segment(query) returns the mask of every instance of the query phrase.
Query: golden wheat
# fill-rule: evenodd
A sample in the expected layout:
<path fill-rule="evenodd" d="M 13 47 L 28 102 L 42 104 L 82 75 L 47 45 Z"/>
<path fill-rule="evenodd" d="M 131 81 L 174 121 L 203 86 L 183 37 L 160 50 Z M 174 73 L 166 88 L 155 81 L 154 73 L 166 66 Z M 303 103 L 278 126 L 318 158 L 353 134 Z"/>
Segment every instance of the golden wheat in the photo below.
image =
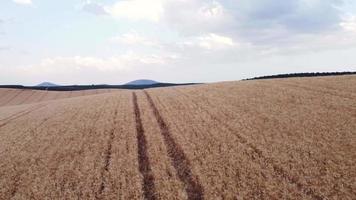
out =
<path fill-rule="evenodd" d="M 62 92 L 0 89 L 0 199 L 356 199 L 356 102 L 356 76 L 321 78 L 296 78 L 281 80 L 269 80 L 230 82 L 191 86 L 142 90 L 97 90 Z"/>

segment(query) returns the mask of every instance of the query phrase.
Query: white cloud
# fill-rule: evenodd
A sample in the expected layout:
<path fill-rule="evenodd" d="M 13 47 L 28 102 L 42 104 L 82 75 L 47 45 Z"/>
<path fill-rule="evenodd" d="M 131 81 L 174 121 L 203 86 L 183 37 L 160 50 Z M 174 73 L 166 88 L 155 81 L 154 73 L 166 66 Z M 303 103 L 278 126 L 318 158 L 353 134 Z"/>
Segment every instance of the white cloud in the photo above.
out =
<path fill-rule="evenodd" d="M 130 45 L 135 45 L 152 46 L 158 46 L 158 42 L 157 42 L 152 39 L 150 39 L 140 34 L 135 31 L 130 31 L 130 32 L 114 37 L 110 39 L 111 42 L 116 43 Z"/>
<path fill-rule="evenodd" d="M 200 37 L 198 37 L 199 43 L 200 46 L 207 49 L 218 49 L 227 47 L 231 47 L 235 45 L 234 41 L 231 38 L 215 34 L 211 33 Z"/>
<path fill-rule="evenodd" d="M 154 22 L 158 22 L 160 19 L 163 13 L 163 4 L 164 0 L 121 0 L 123 1 L 119 1 L 114 4 L 110 6 L 105 6 L 104 8 L 107 13 L 116 18 L 123 19 L 121 18 L 132 20 L 145 20 Z"/>
<path fill-rule="evenodd" d="M 129 71 L 134 69 L 143 67 L 147 65 L 153 65 L 158 66 L 166 64 L 172 60 L 176 59 L 176 56 L 167 54 L 168 55 L 142 54 L 138 54 L 131 52 L 127 52 L 127 53 L 107 58 L 84 56 L 62 57 L 45 58 L 38 64 L 25 67 L 26 71 L 36 72 L 40 71 L 44 73 L 54 73 L 58 72 L 65 73 L 70 73 L 74 71 L 85 71 L 89 70 L 100 71 Z"/>
<path fill-rule="evenodd" d="M 148 74 L 153 71 L 160 71 L 175 62 L 177 56 L 173 54 L 142 54 L 131 52 L 109 57 L 87 56 L 50 57 L 40 60 L 37 64 L 25 65 L 20 65 L 11 69 L 8 73 L 0 74 L 0 77 L 3 81 L 10 73 L 17 77 L 23 77 L 23 79 L 17 79 L 19 80 L 30 79 L 33 84 L 42 80 L 49 80 L 64 84 L 81 84 L 106 83 L 117 84 L 124 81 L 128 81 L 139 78 L 148 78 Z"/>
<path fill-rule="evenodd" d="M 32 0 L 14 0 L 12 1 L 18 4 L 25 5 L 32 5 Z"/>
<path fill-rule="evenodd" d="M 213 33 L 208 33 L 210 34 L 205 34 L 200 36 L 194 37 L 189 38 L 178 44 L 181 48 L 198 48 L 206 50 L 215 50 L 213 51 L 220 50 L 225 50 L 233 47 L 237 47 L 237 45 L 233 40 L 232 38 L 225 36 L 220 35 Z"/>
<path fill-rule="evenodd" d="M 225 30 L 227 25 L 231 24 L 232 17 L 222 3 L 214 0 L 213 1 L 199 0 L 184 0 L 176 1 L 172 0 L 168 0 L 164 5 L 164 15 L 161 20 L 168 26 L 172 27 L 182 33 L 186 35 L 199 35 L 211 32 L 216 32 L 220 31 Z"/>
<path fill-rule="evenodd" d="M 228 36 L 240 40 L 258 45 L 262 45 L 279 43 L 299 35 L 310 34 L 318 35 L 334 31 L 340 31 L 340 25 L 342 11 L 338 8 L 342 5 L 343 0 L 290 0 L 286 1 L 274 0 L 181 0 L 168 0 L 164 5 L 164 15 L 162 19 L 168 26 L 172 27 L 184 35 L 193 36 L 209 33 L 214 33 Z"/>
<path fill-rule="evenodd" d="M 350 16 L 346 18 L 345 18 L 343 22 L 340 23 L 340 25 L 343 29 L 347 31 L 354 32 L 356 33 L 356 16 Z"/>
<path fill-rule="evenodd" d="M 109 14 L 107 13 L 102 5 L 91 1 L 92 0 L 88 0 L 86 1 L 80 6 L 82 10 L 83 10 L 96 15 L 105 15 Z"/>
<path fill-rule="evenodd" d="M 198 13 L 199 16 L 206 19 L 212 19 L 220 17 L 224 15 L 225 9 L 223 6 L 223 5 L 216 1 L 211 1 L 213 2 L 205 3 L 202 5 L 203 6 L 199 8 Z"/>

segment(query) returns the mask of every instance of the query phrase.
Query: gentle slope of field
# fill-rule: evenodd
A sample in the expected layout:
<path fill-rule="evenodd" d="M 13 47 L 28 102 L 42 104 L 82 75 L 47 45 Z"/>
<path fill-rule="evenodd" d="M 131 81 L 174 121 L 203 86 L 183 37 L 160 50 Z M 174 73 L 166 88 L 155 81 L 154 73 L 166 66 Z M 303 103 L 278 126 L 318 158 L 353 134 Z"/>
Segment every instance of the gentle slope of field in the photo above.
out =
<path fill-rule="evenodd" d="M 137 90 L 96 90 L 64 92 L 0 89 L 0 199 L 351 199 L 356 199 L 356 75 L 341 77 L 305 78 L 230 82 L 191 86 Z"/>

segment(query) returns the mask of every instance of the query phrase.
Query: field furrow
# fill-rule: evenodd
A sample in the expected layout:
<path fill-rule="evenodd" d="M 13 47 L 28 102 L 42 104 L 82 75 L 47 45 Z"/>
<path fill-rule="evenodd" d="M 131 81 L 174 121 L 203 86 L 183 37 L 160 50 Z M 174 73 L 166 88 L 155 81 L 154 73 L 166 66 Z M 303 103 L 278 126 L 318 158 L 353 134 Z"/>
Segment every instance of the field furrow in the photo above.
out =
<path fill-rule="evenodd" d="M 136 124 L 137 144 L 138 148 L 138 154 L 139 170 L 143 177 L 143 188 L 145 199 L 152 200 L 157 199 L 155 195 L 156 191 L 154 181 L 154 175 L 153 177 L 149 156 L 148 158 L 147 146 L 147 142 L 141 119 L 140 110 L 137 101 L 137 97 L 136 93 L 133 93 L 133 101 L 134 109 Z"/>
<path fill-rule="evenodd" d="M 291 193 L 287 195 L 300 198 L 309 199 L 305 194 L 299 192 L 293 183 L 284 182 L 282 177 L 277 176 L 273 172 L 273 167 L 264 161 L 254 149 L 250 148 L 246 148 L 245 141 L 231 133 L 223 126 L 218 122 L 214 122 L 204 111 L 190 103 L 185 105 L 184 102 L 188 102 L 175 92 L 166 92 L 158 94 L 156 91 L 152 91 L 156 99 L 157 104 L 159 108 L 164 114 L 168 120 L 168 125 L 173 131 L 174 136 L 183 144 L 190 160 L 204 187 L 205 196 L 209 199 L 224 198 L 237 198 L 241 196 L 252 198 L 285 198 L 283 191 L 287 190 Z M 182 124 L 192 124 L 192 126 L 187 126 Z"/>
<path fill-rule="evenodd" d="M 46 105 L 36 105 L 38 106 L 31 107 L 31 108 L 24 111 L 20 112 L 15 115 L 11 116 L 8 118 L 4 119 L 4 122 L 0 123 L 0 128 L 2 128 L 2 127 L 7 125 L 8 124 L 12 121 L 29 114 L 32 112 L 37 110 Z"/>
<path fill-rule="evenodd" d="M 5 106 L 7 105 L 19 95 L 23 92 L 23 90 L 19 90 L 15 92 L 10 94 L 6 99 L 5 97 L 2 101 L 2 104 L 0 104 L 0 108 L 1 106 Z"/>
<path fill-rule="evenodd" d="M 263 154 L 262 148 L 258 147 L 250 141 L 244 136 L 242 135 L 228 124 L 218 118 L 210 113 L 203 107 L 199 103 L 199 102 L 194 99 L 189 98 L 185 93 L 179 93 L 186 97 L 186 101 L 189 101 L 195 104 L 195 106 L 207 114 L 211 119 L 212 123 L 216 123 L 220 124 L 225 128 L 221 130 L 224 132 L 229 132 L 237 137 L 240 144 L 244 145 L 246 149 L 250 149 L 253 150 L 254 154 L 258 156 L 259 160 L 255 160 L 258 164 L 262 166 L 268 164 L 271 169 L 273 169 L 273 173 L 274 173 L 276 177 L 281 177 L 282 181 L 286 181 L 290 184 L 293 184 L 300 191 L 314 199 L 324 199 L 321 194 L 319 194 L 301 182 L 298 177 L 294 176 L 290 174 L 272 158 L 267 156 Z M 260 160 L 263 162 L 258 161 Z"/>
<path fill-rule="evenodd" d="M 172 136 L 170 132 L 168 127 L 160 114 L 153 101 L 150 95 L 145 90 L 145 94 L 150 105 L 154 116 L 156 119 L 159 126 L 167 148 L 168 154 L 171 158 L 172 163 L 176 170 L 179 178 L 185 185 L 185 188 L 189 199 L 204 199 L 203 189 L 196 176 L 192 173 L 190 163 L 182 149 Z"/>
<path fill-rule="evenodd" d="M 111 89 L 76 91 L 39 91 L 12 89 L 0 89 L 0 199 L 87 199 L 91 200 L 122 199 L 268 199 L 338 199 L 353 200 L 356 196 L 356 115 L 355 76 L 283 79 L 230 82 L 138 90 L 115 90 Z"/>
<path fill-rule="evenodd" d="M 167 147 L 159 126 L 156 119 L 153 114 L 150 103 L 147 100 L 145 93 L 141 91 L 137 91 L 137 102 L 139 106 L 140 116 L 147 143 L 147 151 L 151 166 L 151 169 L 154 176 L 154 181 L 156 194 L 155 195 L 157 199 L 186 199 L 188 198 L 187 194 L 185 190 L 185 185 L 180 179 L 177 174 L 177 170 L 175 168 L 172 164 L 172 161 L 168 151 L 169 147 Z"/>
<path fill-rule="evenodd" d="M 210 106 L 225 104 L 226 106 L 214 109 L 205 109 L 212 113 L 219 119 L 225 119 L 235 131 L 242 125 L 249 128 L 251 133 L 244 134 L 264 151 L 265 155 L 268 155 L 285 167 L 285 171 L 288 171 L 293 177 L 297 177 L 301 174 L 307 174 L 311 178 L 305 179 L 304 175 L 299 177 L 301 182 L 319 193 L 326 194 L 325 188 L 329 188 L 330 193 L 326 196 L 333 196 L 338 194 L 352 194 L 352 180 L 344 178 L 354 176 L 352 172 L 354 167 L 349 161 L 353 160 L 355 155 L 349 153 L 351 149 L 355 149 L 355 145 L 348 138 L 354 138 L 352 130 L 355 113 L 349 112 L 332 111 L 332 113 L 322 114 L 319 112 L 325 112 L 333 102 L 329 96 L 325 98 L 330 100 L 315 105 L 315 99 L 311 95 L 310 103 L 300 103 L 300 106 L 294 102 L 289 103 L 283 99 L 294 95 L 298 102 L 299 95 L 303 95 L 303 101 L 308 100 L 309 93 L 293 93 L 283 96 L 271 95 L 274 90 L 267 87 L 263 87 L 260 92 L 250 96 L 259 96 L 259 94 L 269 94 L 268 96 L 255 99 L 249 99 L 249 102 L 245 102 L 245 97 L 241 96 L 237 99 L 232 90 L 227 94 L 223 100 L 221 97 L 222 91 L 211 89 L 198 95 L 193 91 L 189 92 L 190 97 L 195 96 L 197 101 L 205 100 L 208 101 Z M 336 97 L 339 103 L 343 101 L 352 108 L 352 101 L 344 100 Z M 332 119 L 338 119 L 341 124 L 337 126 L 329 120 Z M 329 132 L 333 131 L 335 135 L 328 135 L 324 132 L 320 132 L 320 128 Z M 335 184 L 336 180 L 345 182 L 342 186 Z M 324 187 L 315 187 L 315 181 L 318 181 Z M 249 90 L 237 92 L 240 94 L 248 94 Z M 294 116 L 294 120 L 289 121 L 287 116 Z M 308 121 L 303 121 L 301 125 L 299 119 L 311 119 Z M 314 109 L 302 111 L 312 105 Z M 289 143 L 280 142 L 288 138 Z M 342 157 L 348 159 L 341 161 Z M 252 104 L 257 106 L 250 106 L 247 104 Z M 336 173 L 339 178 L 334 177 Z M 319 122 L 314 120 L 319 118 Z M 314 129 L 316 125 L 319 129 Z M 269 128 L 274 126 L 274 130 Z M 319 97 L 320 100 L 325 97 Z M 286 110 L 290 111 L 284 114 Z M 280 108 L 278 104 L 282 104 Z M 346 171 L 339 169 L 347 169 Z"/>

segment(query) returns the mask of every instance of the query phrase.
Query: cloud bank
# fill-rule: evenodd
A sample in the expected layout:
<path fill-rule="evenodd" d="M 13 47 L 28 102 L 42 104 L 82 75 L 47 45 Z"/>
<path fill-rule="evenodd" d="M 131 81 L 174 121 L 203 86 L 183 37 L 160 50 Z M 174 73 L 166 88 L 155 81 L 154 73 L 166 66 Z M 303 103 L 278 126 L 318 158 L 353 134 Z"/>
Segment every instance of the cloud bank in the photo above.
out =
<path fill-rule="evenodd" d="M 17 3 L 15 4 L 26 5 L 32 5 L 32 0 L 13 0 L 13 2 Z"/>
<path fill-rule="evenodd" d="M 78 11 L 78 5 L 71 14 L 70 9 L 48 20 L 48 24 L 54 25 L 52 21 L 60 22 L 54 32 L 44 26 L 42 32 L 28 29 L 25 34 L 18 34 L 22 27 L 17 27 L 16 31 L 6 30 L 6 35 L 17 37 L 29 37 L 25 39 L 16 37 L 16 41 L 29 41 L 32 45 L 31 55 L 37 55 L 38 59 L 20 67 L 16 73 L 26 73 L 35 76 L 36 70 L 53 77 L 57 74 L 77 74 L 81 80 L 80 74 L 90 73 L 95 79 L 95 74 L 101 74 L 103 80 L 108 75 L 120 73 L 142 76 L 155 74 L 158 79 L 178 77 L 174 80 L 197 81 L 213 81 L 244 78 L 258 75 L 279 73 L 325 69 L 356 70 L 351 64 L 356 62 L 352 53 L 356 53 L 356 2 L 353 10 L 349 5 L 354 1 L 346 0 L 190 0 L 116 0 L 109 1 L 83 0 Z M 32 0 L 14 0 L 17 4 L 32 5 Z M 68 9 L 69 1 L 61 1 L 56 3 Z M 63 47 L 62 51 L 55 49 L 47 53 L 51 47 Z M 47 44 L 42 43 L 42 36 L 48 36 Z M 16 45 L 9 43 L 12 48 L 10 52 L 16 52 Z M 38 51 L 37 44 L 43 44 L 43 48 Z M 46 16 L 37 21 L 46 22 Z M 64 47 L 59 43 L 66 43 L 68 47 Z M 13 55 L 15 61 L 19 55 Z M 25 14 L 22 19 L 28 19 Z M 37 27 L 43 27 L 40 22 Z M 0 26 L 4 22 L 0 20 Z M 5 55 L 2 59 L 8 59 Z M 307 67 L 313 65 L 317 67 Z"/>

